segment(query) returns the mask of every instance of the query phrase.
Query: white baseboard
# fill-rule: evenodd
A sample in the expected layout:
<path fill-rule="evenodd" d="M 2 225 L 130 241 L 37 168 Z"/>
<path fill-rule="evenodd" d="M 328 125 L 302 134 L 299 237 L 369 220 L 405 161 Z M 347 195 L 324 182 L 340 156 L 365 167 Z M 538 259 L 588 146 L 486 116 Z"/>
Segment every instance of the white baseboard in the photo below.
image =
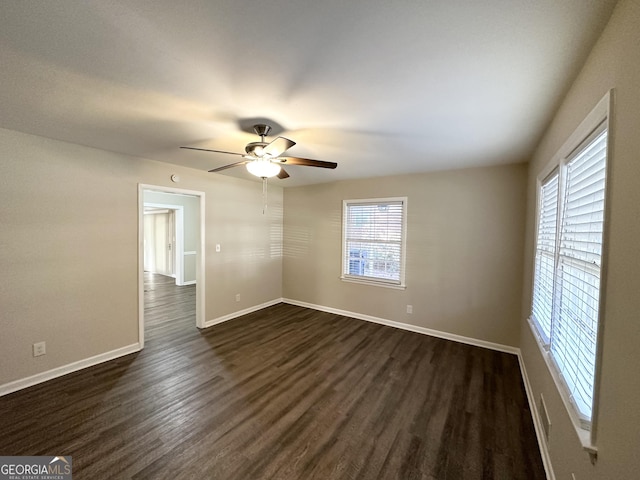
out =
<path fill-rule="evenodd" d="M 537 439 L 546 475 L 548 480 L 555 480 L 555 475 L 553 469 L 549 452 L 547 447 L 547 443 L 544 437 L 544 432 L 532 389 L 521 353 L 519 351 L 518 358 L 522 377 L 527 397 Z"/>
<path fill-rule="evenodd" d="M 283 302 L 283 298 L 278 298 L 262 304 L 257 305 L 238 311 L 210 320 L 206 321 L 202 328 L 207 328 L 236 318 Z"/>
<path fill-rule="evenodd" d="M 136 343 L 91 357 L 65 365 L 28 377 L 0 385 L 0 396 L 8 394 L 58 377 L 89 367 L 130 354 L 141 350 L 140 344 Z"/>
<path fill-rule="evenodd" d="M 390 320 L 354 312 L 346 311 L 329 307 L 322 306 L 285 298 L 283 298 L 282 302 L 290 304 L 345 316 L 393 327 L 417 333 L 423 334 L 470 345 L 477 346 L 516 355 L 519 355 L 519 349 L 515 347 L 486 341 L 441 331 Z"/>

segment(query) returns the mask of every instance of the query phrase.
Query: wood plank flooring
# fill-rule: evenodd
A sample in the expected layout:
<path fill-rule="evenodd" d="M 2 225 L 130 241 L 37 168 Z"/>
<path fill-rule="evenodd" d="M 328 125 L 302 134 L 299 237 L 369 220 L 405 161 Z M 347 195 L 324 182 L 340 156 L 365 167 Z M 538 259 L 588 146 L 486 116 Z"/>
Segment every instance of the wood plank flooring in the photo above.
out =
<path fill-rule="evenodd" d="M 516 356 L 505 354 L 283 303 L 199 332 L 195 326 L 195 287 L 176 287 L 163 277 L 149 274 L 146 283 L 146 346 L 143 351 L 38 385 L 0 398 L 0 455 L 72 455 L 74 479 L 218 479 L 241 480 L 272 479 L 401 479 L 545 479 Z"/>

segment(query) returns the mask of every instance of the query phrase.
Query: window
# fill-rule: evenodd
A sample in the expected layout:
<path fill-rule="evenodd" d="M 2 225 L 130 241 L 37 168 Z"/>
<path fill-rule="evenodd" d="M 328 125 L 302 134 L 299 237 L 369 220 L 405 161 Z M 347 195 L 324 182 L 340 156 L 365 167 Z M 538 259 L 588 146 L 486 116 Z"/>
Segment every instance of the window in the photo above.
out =
<path fill-rule="evenodd" d="M 531 319 L 561 380 L 561 384 L 578 416 L 580 427 L 590 429 L 594 402 L 594 390 L 598 333 L 607 158 L 607 126 L 604 122 L 570 154 L 565 157 L 559 166 L 541 182 L 538 195 L 537 229 Z"/>
<path fill-rule="evenodd" d="M 404 288 L 404 275 L 406 212 L 407 198 L 397 198 L 356 200 L 345 200 L 343 204 L 343 244 L 342 279 L 346 280 Z"/>
<path fill-rule="evenodd" d="M 537 325 L 545 343 L 548 344 L 551 335 L 552 301 L 553 296 L 556 241 L 556 226 L 557 222 L 559 174 L 556 170 L 543 184 L 540 189 L 540 199 L 535 261 L 532 317 Z"/>

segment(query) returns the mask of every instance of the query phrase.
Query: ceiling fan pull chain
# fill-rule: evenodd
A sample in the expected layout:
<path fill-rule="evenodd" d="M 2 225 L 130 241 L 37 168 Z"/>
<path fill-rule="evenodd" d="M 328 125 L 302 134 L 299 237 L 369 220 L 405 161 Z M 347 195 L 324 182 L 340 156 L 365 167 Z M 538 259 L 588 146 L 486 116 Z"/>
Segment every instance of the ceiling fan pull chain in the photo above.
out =
<path fill-rule="evenodd" d="M 267 181 L 267 177 L 262 177 L 263 183 L 263 211 L 263 215 L 266 214 L 267 207 L 268 193 Z"/>

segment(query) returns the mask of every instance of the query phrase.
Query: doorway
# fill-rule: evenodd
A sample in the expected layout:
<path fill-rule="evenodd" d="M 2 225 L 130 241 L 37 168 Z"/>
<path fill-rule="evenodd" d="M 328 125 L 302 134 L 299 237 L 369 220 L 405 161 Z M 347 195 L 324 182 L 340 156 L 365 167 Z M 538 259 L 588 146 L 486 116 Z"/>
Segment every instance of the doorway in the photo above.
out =
<path fill-rule="evenodd" d="M 144 210 L 143 231 L 144 269 L 149 272 L 173 277 L 178 286 L 196 284 L 196 255 L 199 229 L 197 214 L 199 207 L 195 196 L 145 190 L 143 194 Z M 185 238 L 187 243 L 187 250 L 185 250 Z M 185 209 L 187 219 L 185 224 Z"/>
<path fill-rule="evenodd" d="M 148 271 L 147 276 L 158 274 L 175 277 L 175 284 L 179 286 L 195 284 L 195 323 L 198 328 L 203 328 L 205 323 L 204 294 L 205 277 L 204 270 L 204 200 L 205 196 L 203 192 L 159 186 L 139 184 L 138 206 L 139 218 L 138 226 L 139 252 L 138 272 L 139 288 L 138 296 L 139 312 L 139 347 L 144 348 L 145 328 L 145 267 L 156 272 Z M 152 248 L 145 248 L 145 243 L 153 242 Z"/>
<path fill-rule="evenodd" d="M 143 227 L 144 231 L 144 271 L 149 273 L 162 275 L 176 278 L 176 237 L 182 233 L 177 231 L 175 219 L 176 215 L 176 209 L 167 209 L 154 207 L 145 203 L 144 216 L 144 223 Z"/>

